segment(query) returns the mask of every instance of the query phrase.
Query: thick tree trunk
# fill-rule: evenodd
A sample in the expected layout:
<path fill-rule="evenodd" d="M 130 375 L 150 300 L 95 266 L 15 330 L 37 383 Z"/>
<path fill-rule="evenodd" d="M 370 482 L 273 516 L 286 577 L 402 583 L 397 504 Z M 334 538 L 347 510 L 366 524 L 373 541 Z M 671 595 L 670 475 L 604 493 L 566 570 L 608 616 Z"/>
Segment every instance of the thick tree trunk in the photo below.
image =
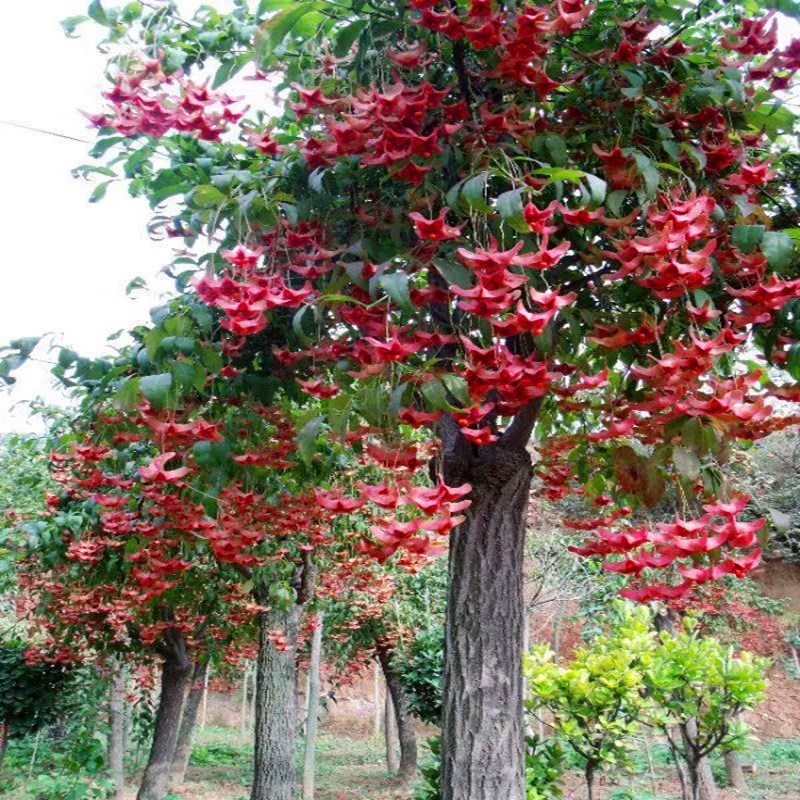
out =
<path fill-rule="evenodd" d="M 178 648 L 170 648 L 170 653 L 165 657 L 161 677 L 161 690 L 150 753 L 136 800 L 162 800 L 168 791 L 170 771 L 176 748 L 186 694 L 192 673 L 192 666 L 181 646 L 180 653 L 174 651 Z"/>
<path fill-rule="evenodd" d="M 256 682 L 255 759 L 255 769 L 251 800 L 294 800 L 295 771 L 294 766 L 295 741 L 298 719 L 295 691 L 296 665 L 296 649 L 302 606 L 294 604 L 287 610 L 275 609 L 259 614 L 259 646 Z M 281 630 L 289 645 L 288 649 L 282 652 L 273 645 L 268 635 L 271 630 Z"/>
<path fill-rule="evenodd" d="M 377 649 L 378 658 L 387 686 L 387 693 L 391 700 L 399 743 L 400 751 L 400 759 L 398 769 L 398 779 L 405 784 L 414 780 L 417 769 L 417 747 L 412 715 L 398 675 L 392 663 L 392 654 L 391 650 L 380 645 Z"/>
<path fill-rule="evenodd" d="M 732 750 L 728 750 L 724 752 L 724 759 L 727 775 L 729 785 L 738 792 L 747 795 L 747 787 L 738 751 Z"/>
<path fill-rule="evenodd" d="M 467 465 L 461 461 L 450 469 L 445 455 L 445 475 L 451 485 L 465 479 L 473 485 L 468 519 L 451 534 L 449 591 L 447 603 L 442 742 L 442 800 L 525 800 L 524 752 L 521 667 L 523 635 L 522 567 L 524 551 L 525 520 L 531 477 L 531 458 L 524 449 L 503 447 L 502 443 L 480 449 Z"/>
<path fill-rule="evenodd" d="M 317 614 L 317 625 L 313 632 L 310 664 L 309 669 L 308 692 L 306 710 L 306 728 L 302 794 L 303 800 L 314 800 L 315 794 L 315 780 L 316 766 L 315 759 L 320 707 L 320 673 L 322 649 L 322 631 L 323 621 L 322 614 Z"/>
<path fill-rule="evenodd" d="M 191 680 L 191 685 L 186 699 L 170 775 L 170 788 L 175 790 L 181 787 L 184 783 L 190 757 L 192 739 L 200 707 L 205 691 L 205 683 L 208 670 L 208 661 L 199 661 L 195 663 Z"/>
<path fill-rule="evenodd" d="M 125 718 L 124 714 L 125 696 L 125 678 L 124 667 L 120 664 L 116 664 L 113 670 L 111 683 L 109 691 L 109 727 L 108 750 L 108 769 L 114 787 L 108 795 L 115 800 L 123 800 L 125 789 L 124 758 L 125 736 Z"/>

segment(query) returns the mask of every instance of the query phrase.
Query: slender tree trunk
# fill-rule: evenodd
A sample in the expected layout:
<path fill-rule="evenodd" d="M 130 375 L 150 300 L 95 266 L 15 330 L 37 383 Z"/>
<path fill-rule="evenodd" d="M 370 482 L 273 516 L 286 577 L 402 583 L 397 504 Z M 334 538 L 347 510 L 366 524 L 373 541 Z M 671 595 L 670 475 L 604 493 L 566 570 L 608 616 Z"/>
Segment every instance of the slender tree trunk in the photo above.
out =
<path fill-rule="evenodd" d="M 724 759 L 727 775 L 729 785 L 738 792 L 747 795 L 747 787 L 738 751 L 734 750 L 728 750 L 724 752 Z"/>
<path fill-rule="evenodd" d="M 513 449 L 499 445 L 481 448 L 467 465 L 463 460 L 449 465 L 445 454 L 445 476 L 451 485 L 467 479 L 473 486 L 467 520 L 451 534 L 449 587 L 447 600 L 442 745 L 443 755 L 442 800 L 525 800 L 522 689 L 523 598 L 522 589 L 525 520 L 531 477 L 531 456 L 522 448 Z"/>
<path fill-rule="evenodd" d="M 9 732 L 7 723 L 0 723 L 0 771 L 2 771 L 6 752 L 8 746 Z"/>
<path fill-rule="evenodd" d="M 311 656 L 308 677 L 308 688 L 306 712 L 306 732 L 302 794 L 303 800 L 314 800 L 315 794 L 315 761 L 320 705 L 320 674 L 322 646 L 323 617 L 321 613 L 317 615 L 317 624 L 314 630 L 312 641 Z"/>
<path fill-rule="evenodd" d="M 302 606 L 295 604 L 287 610 L 275 609 L 259 614 L 259 645 L 256 682 L 255 769 L 251 800 L 294 800 L 294 787 L 295 781 L 294 756 L 298 717 L 295 693 L 296 661 L 296 649 Z M 281 652 L 270 641 L 269 634 L 270 630 L 281 630 L 289 645 L 288 649 Z"/>
<path fill-rule="evenodd" d="M 392 663 L 392 654 L 391 650 L 380 645 L 377 650 L 379 660 L 387 686 L 387 696 L 391 698 L 391 704 L 400 747 L 400 759 L 398 769 L 398 778 L 403 784 L 412 782 L 416 776 L 417 766 L 417 747 L 412 715 L 397 672 Z"/>
<path fill-rule="evenodd" d="M 181 646 L 180 653 L 172 652 L 165 657 L 161 677 L 161 692 L 156 717 L 153 738 L 147 764 L 137 796 L 137 800 L 163 800 L 168 790 L 170 771 L 176 748 L 186 694 L 192 674 L 192 666 Z"/>
<path fill-rule="evenodd" d="M 205 674 L 203 689 L 201 714 L 200 721 L 200 729 L 201 731 L 205 729 L 207 721 L 209 685 L 210 669 L 206 669 Z"/>
<path fill-rule="evenodd" d="M 191 753 L 191 744 L 202 699 L 205 693 L 206 679 L 208 672 L 208 661 L 197 661 L 194 666 L 190 687 L 186 700 L 171 770 L 170 781 L 170 788 L 179 789 L 184 783 Z"/>
<path fill-rule="evenodd" d="M 384 739 L 387 769 L 388 772 L 394 774 L 399 770 L 399 740 L 397 724 L 391 694 L 387 687 L 385 695 L 384 712 Z"/>
<path fill-rule="evenodd" d="M 240 711 L 240 735 L 243 739 L 247 730 L 248 696 L 249 674 L 249 667 L 246 661 L 245 664 L 242 677 L 242 693 Z"/>
<path fill-rule="evenodd" d="M 381 721 L 381 707 L 380 674 L 379 664 L 375 662 L 373 672 L 373 736 L 376 740 L 380 735 Z"/>
<path fill-rule="evenodd" d="M 595 795 L 594 791 L 595 787 L 595 766 L 587 764 L 585 771 L 585 780 L 587 788 L 587 796 L 588 800 L 594 800 Z"/>
<path fill-rule="evenodd" d="M 110 776 L 113 783 L 113 788 L 108 796 L 114 800 L 123 800 L 125 789 L 124 756 L 125 740 L 125 717 L 124 713 L 125 697 L 125 674 L 123 664 L 114 665 L 109 693 L 109 719 L 108 764 Z"/>

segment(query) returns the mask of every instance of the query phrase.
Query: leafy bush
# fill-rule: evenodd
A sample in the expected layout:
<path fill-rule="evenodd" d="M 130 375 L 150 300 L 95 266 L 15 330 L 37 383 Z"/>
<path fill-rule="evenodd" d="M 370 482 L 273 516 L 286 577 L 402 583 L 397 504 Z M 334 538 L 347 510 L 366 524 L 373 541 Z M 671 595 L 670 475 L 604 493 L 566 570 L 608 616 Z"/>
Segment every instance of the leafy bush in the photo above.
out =
<path fill-rule="evenodd" d="M 565 751 L 560 741 L 555 738 L 541 738 L 534 736 L 527 739 L 526 766 L 526 800 L 554 800 L 563 796 L 560 784 L 565 768 Z"/>
<path fill-rule="evenodd" d="M 408 652 L 395 658 L 394 663 L 397 669 L 412 712 L 424 722 L 439 725 L 442 711 L 442 690 L 444 666 L 444 630 L 440 625 L 419 631 L 408 648 Z"/>
<path fill-rule="evenodd" d="M 102 780 L 83 780 L 73 776 L 53 775 L 39 775 L 27 784 L 24 797 L 34 800 L 105 800 L 113 786 L 112 781 Z"/>
<path fill-rule="evenodd" d="M 250 758 L 250 748 L 225 742 L 218 742 L 203 745 L 193 748 L 190 757 L 190 765 L 195 766 L 210 766 L 235 765 Z"/>
<path fill-rule="evenodd" d="M 0 721 L 8 726 L 10 738 L 24 736 L 53 721 L 63 708 L 64 689 L 69 677 L 70 670 L 63 664 L 27 664 L 24 657 L 30 643 L 15 639 L 0 641 Z"/>
<path fill-rule="evenodd" d="M 572 661 L 563 666 L 555 663 L 555 655 L 546 645 L 537 647 L 526 656 L 524 670 L 529 685 L 530 699 L 525 704 L 535 714 L 546 709 L 552 717 L 547 721 L 583 759 L 587 788 L 591 798 L 596 771 L 612 766 L 630 767 L 629 753 L 633 746 L 632 737 L 638 732 L 641 719 L 650 704 L 644 694 L 644 676 L 654 645 L 649 612 L 644 608 L 633 609 L 626 606 L 619 625 L 610 633 L 597 635 L 590 645 L 576 651 Z"/>

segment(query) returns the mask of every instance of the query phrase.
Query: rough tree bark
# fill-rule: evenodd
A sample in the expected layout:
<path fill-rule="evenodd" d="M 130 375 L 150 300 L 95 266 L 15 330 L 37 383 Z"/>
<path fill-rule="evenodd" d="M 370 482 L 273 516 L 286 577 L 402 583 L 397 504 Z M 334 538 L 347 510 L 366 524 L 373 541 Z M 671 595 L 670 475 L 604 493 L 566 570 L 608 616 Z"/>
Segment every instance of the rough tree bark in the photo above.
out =
<path fill-rule="evenodd" d="M 310 556 L 306 555 L 305 563 L 297 569 L 294 582 L 298 588 L 297 602 L 286 609 L 275 608 L 259 614 L 259 643 L 256 673 L 256 704 L 254 766 L 254 779 L 250 800 L 294 800 L 295 771 L 294 766 L 294 751 L 298 722 L 298 711 L 295 694 L 296 678 L 296 656 L 299 628 L 304 606 L 313 594 L 314 571 Z M 269 631 L 281 630 L 289 647 L 282 652 L 271 643 Z M 267 589 L 258 589 L 254 594 L 256 601 L 265 606 L 270 605 Z"/>
<path fill-rule="evenodd" d="M 298 719 L 295 695 L 296 646 L 301 615 L 301 606 L 294 604 L 287 610 L 273 610 L 259 614 L 259 650 L 257 658 L 255 739 L 255 772 L 251 800 L 294 800 L 294 750 Z M 281 630 L 290 646 L 282 653 L 271 642 L 268 631 Z"/>
<path fill-rule="evenodd" d="M 320 708 L 320 674 L 322 647 L 322 634 L 323 618 L 321 613 L 317 615 L 317 625 L 313 633 L 310 664 L 309 669 L 308 693 L 306 711 L 306 729 L 302 794 L 303 800 L 314 800 L 315 792 L 315 779 L 316 765 L 315 760 Z"/>
<path fill-rule="evenodd" d="M 125 719 L 124 714 L 125 692 L 125 676 L 124 667 L 119 663 L 114 666 L 109 694 L 109 727 L 108 750 L 108 766 L 113 788 L 109 796 L 117 800 L 122 800 L 125 792 L 124 757 L 125 737 Z"/>
<path fill-rule="evenodd" d="M 380 645 L 377 649 L 378 658 L 387 686 L 387 693 L 391 700 L 400 749 L 400 757 L 397 776 L 401 783 L 407 784 L 413 781 L 416 775 L 417 767 L 417 746 L 412 715 L 397 672 L 392 663 L 392 653 L 390 649 Z M 387 734 L 387 749 L 389 744 Z"/>
<path fill-rule="evenodd" d="M 469 481 L 473 487 L 466 521 L 450 535 L 450 575 L 447 602 L 442 740 L 442 800 L 525 800 L 522 673 L 523 613 L 522 574 L 526 514 L 532 469 L 530 456 L 525 448 L 538 406 L 532 406 L 527 415 L 519 416 L 495 445 L 474 449 L 442 431 L 444 476 L 450 486 Z"/>
<path fill-rule="evenodd" d="M 197 661 L 194 666 L 188 694 L 186 699 L 170 775 L 170 787 L 174 790 L 183 786 L 191 752 L 191 745 L 201 703 L 204 696 L 208 671 L 208 661 Z"/>
<path fill-rule="evenodd" d="M 176 747 L 187 689 L 192 675 L 192 667 L 182 635 L 176 631 L 168 631 L 163 647 L 159 648 L 164 660 L 162 668 L 159 705 L 156 712 L 155 727 L 148 760 L 136 800 L 163 800 L 168 790 L 170 771 Z"/>

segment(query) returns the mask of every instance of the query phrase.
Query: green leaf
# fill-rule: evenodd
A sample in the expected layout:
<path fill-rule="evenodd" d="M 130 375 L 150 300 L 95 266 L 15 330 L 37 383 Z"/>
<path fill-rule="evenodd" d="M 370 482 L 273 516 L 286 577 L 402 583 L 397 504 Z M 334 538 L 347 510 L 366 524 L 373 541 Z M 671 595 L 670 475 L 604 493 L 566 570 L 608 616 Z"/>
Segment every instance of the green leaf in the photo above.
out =
<path fill-rule="evenodd" d="M 171 373 L 163 373 L 161 374 L 151 375 L 140 378 L 139 383 L 139 387 L 142 393 L 148 401 L 157 406 L 161 406 L 165 404 L 170 390 L 172 386 L 173 379 Z"/>
<path fill-rule="evenodd" d="M 260 65 L 267 56 L 273 53 L 302 18 L 311 12 L 325 7 L 325 2 L 310 1 L 312 2 L 296 2 L 280 11 L 260 26 L 255 38 L 255 56 L 256 64 Z"/>
<path fill-rule="evenodd" d="M 529 228 L 524 219 L 523 212 L 523 196 L 524 190 L 520 188 L 508 191 L 503 193 L 496 198 L 495 203 L 497 209 L 502 219 L 509 223 L 511 227 L 520 232 L 529 232 Z"/>
<path fill-rule="evenodd" d="M 209 184 L 198 186 L 191 191 L 189 198 L 189 203 L 194 207 L 203 209 L 208 208 L 212 208 L 219 205 L 224 201 L 226 196 L 217 188 Z"/>
<path fill-rule="evenodd" d="M 565 141 L 562 137 L 555 134 L 547 134 L 544 138 L 545 149 L 549 157 L 552 164 L 557 167 L 562 167 L 568 162 L 568 154 Z"/>
<path fill-rule="evenodd" d="M 764 225 L 737 225 L 733 227 L 731 234 L 732 241 L 735 247 L 745 254 L 752 253 L 761 241 L 765 230 Z"/>
<path fill-rule="evenodd" d="M 81 15 L 79 16 L 71 16 L 61 21 L 60 24 L 65 34 L 70 37 L 75 33 L 77 26 L 89 20 L 89 17 Z"/>
<path fill-rule="evenodd" d="M 586 173 L 585 179 L 588 185 L 592 203 L 597 206 L 601 205 L 605 200 L 607 192 L 607 182 L 604 180 L 594 175 Z"/>
<path fill-rule="evenodd" d="M 109 19 L 107 14 L 102 5 L 101 0 L 92 0 L 87 11 L 89 18 L 101 25 L 105 26 L 109 24 Z"/>
<path fill-rule="evenodd" d="M 467 382 L 462 376 L 451 373 L 446 373 L 441 376 L 441 380 L 444 384 L 448 391 L 458 402 L 461 406 L 465 407 L 471 405 L 471 400 L 469 396 Z"/>
<path fill-rule="evenodd" d="M 410 300 L 409 289 L 409 277 L 402 269 L 394 272 L 382 275 L 380 279 L 380 285 L 395 304 L 407 311 L 414 311 L 414 307 Z"/>
<path fill-rule="evenodd" d="M 308 421 L 300 430 L 297 437 L 297 451 L 301 459 L 306 465 L 310 465 L 313 456 L 316 451 L 317 438 L 321 429 L 325 416 L 320 415 Z"/>
<path fill-rule="evenodd" d="M 125 289 L 125 294 L 129 296 L 134 292 L 141 289 L 146 289 L 147 287 L 146 281 L 141 277 L 136 277 L 130 281 L 127 285 Z"/>
<path fill-rule="evenodd" d="M 357 20 L 346 26 L 340 30 L 335 38 L 333 51 L 335 56 L 341 58 L 346 56 L 350 51 L 354 43 L 367 25 L 367 20 Z"/>
<path fill-rule="evenodd" d="M 787 354 L 786 365 L 787 370 L 792 377 L 797 381 L 800 381 L 800 342 L 795 342 L 789 349 Z"/>
<path fill-rule="evenodd" d="M 104 181 L 96 186 L 91 193 L 89 199 L 89 203 L 96 203 L 103 199 L 106 194 L 108 186 L 114 181 Z"/>
<path fill-rule="evenodd" d="M 490 174 L 487 170 L 468 179 L 461 184 L 460 196 L 464 199 L 469 207 L 476 210 L 484 212 L 491 211 L 491 208 L 486 201 L 485 197 L 486 187 Z"/>
<path fill-rule="evenodd" d="M 220 466 L 228 462 L 230 455 L 230 445 L 225 441 L 197 441 L 192 447 L 193 460 L 201 467 Z"/>
<path fill-rule="evenodd" d="M 608 209 L 615 217 L 619 217 L 621 214 L 622 206 L 628 195 L 628 190 L 615 190 L 608 194 L 607 203 Z"/>
<path fill-rule="evenodd" d="M 436 259 L 433 264 L 449 285 L 455 285 L 463 289 L 471 288 L 473 283 L 472 274 L 467 268 L 458 263 L 444 261 L 443 259 Z"/>
<path fill-rule="evenodd" d="M 636 163 L 638 171 L 644 182 L 645 190 L 647 197 L 651 198 L 655 196 L 661 179 L 660 173 L 651 159 L 641 153 L 634 152 L 633 156 Z"/>
<path fill-rule="evenodd" d="M 794 242 L 786 233 L 778 231 L 765 231 L 761 240 L 761 248 L 770 266 L 778 270 L 786 268 L 791 264 L 794 254 Z"/>
<path fill-rule="evenodd" d="M 260 1 L 257 7 L 256 18 L 260 18 L 269 11 L 274 11 L 282 9 L 296 2 L 296 0 L 260 0 Z"/>
<path fill-rule="evenodd" d="M 223 62 L 216 72 L 212 84 L 212 88 L 217 89 L 241 71 L 252 59 L 252 55 L 248 52 L 237 57 Z"/>
<path fill-rule="evenodd" d="M 421 391 L 429 407 L 435 410 L 453 410 L 454 408 L 449 401 L 447 390 L 442 380 L 438 378 L 432 378 L 421 384 Z"/>
<path fill-rule="evenodd" d="M 575 183 L 579 183 L 581 179 L 585 177 L 587 173 L 576 169 L 567 169 L 558 167 L 552 168 L 540 168 L 532 171 L 533 174 L 540 175 L 548 178 L 552 181 L 558 181 L 563 180 Z"/>

